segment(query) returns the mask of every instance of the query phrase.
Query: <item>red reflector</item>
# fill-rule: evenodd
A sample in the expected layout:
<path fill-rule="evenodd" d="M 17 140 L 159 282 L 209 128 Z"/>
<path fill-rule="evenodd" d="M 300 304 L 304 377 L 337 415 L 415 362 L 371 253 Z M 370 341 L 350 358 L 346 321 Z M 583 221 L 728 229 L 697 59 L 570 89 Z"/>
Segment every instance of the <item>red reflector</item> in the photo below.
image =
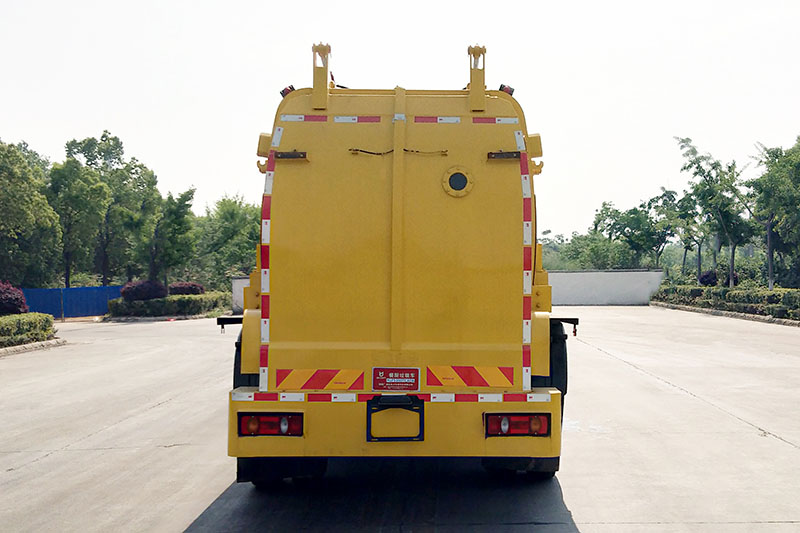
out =
<path fill-rule="evenodd" d="M 487 436 L 545 436 L 549 435 L 549 414 L 486 414 L 486 432 Z"/>
<path fill-rule="evenodd" d="M 239 435 L 244 436 L 270 435 L 301 436 L 303 433 L 303 415 L 298 413 L 272 414 L 248 414 L 240 413 L 239 418 Z"/>

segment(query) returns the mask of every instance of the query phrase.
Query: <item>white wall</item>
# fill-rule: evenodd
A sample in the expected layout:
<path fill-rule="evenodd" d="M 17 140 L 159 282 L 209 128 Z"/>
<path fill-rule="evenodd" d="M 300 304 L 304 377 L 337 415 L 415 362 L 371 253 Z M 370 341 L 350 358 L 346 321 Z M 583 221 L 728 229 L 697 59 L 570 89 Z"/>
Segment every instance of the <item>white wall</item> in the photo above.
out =
<path fill-rule="evenodd" d="M 631 270 L 607 271 L 549 271 L 549 281 L 552 287 L 552 305 L 647 305 L 652 294 L 658 289 L 663 275 L 663 271 Z"/>
<path fill-rule="evenodd" d="M 244 302 L 243 297 L 243 288 L 249 287 L 249 277 L 234 277 L 232 280 L 232 310 L 234 314 L 242 314 Z"/>

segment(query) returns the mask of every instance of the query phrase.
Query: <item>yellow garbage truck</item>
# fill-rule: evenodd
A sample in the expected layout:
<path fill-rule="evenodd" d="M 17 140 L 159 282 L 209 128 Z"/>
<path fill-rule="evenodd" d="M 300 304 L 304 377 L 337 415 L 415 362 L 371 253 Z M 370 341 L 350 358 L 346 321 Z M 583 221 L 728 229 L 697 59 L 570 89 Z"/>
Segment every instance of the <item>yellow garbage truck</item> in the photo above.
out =
<path fill-rule="evenodd" d="M 524 471 L 536 478 L 551 478 L 560 466 L 563 398 L 567 391 L 566 342 L 562 320 L 551 318 L 551 289 L 536 239 L 536 204 L 532 178 L 542 170 L 540 136 L 529 132 L 522 109 L 505 84 L 497 91 L 485 89 L 485 47 L 468 47 L 469 83 L 463 90 L 365 90 L 340 87 L 329 80 L 329 45 L 313 45 L 313 87 L 304 89 L 284 88 L 271 133 L 260 134 L 257 152 L 264 185 L 257 264 L 245 289 L 241 334 L 235 352 L 232 389 L 229 396 L 228 451 L 238 462 L 237 481 L 265 484 L 284 477 L 324 474 L 329 457 L 479 457 L 488 470 Z"/>

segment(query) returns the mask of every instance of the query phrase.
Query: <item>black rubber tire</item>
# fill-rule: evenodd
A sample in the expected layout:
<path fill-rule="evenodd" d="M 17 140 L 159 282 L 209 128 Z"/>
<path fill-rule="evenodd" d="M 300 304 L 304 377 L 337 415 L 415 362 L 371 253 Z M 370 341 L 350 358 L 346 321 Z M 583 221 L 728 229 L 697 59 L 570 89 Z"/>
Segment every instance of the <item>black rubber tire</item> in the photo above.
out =
<path fill-rule="evenodd" d="M 564 327 L 562 322 L 558 321 L 550 321 L 550 386 L 557 388 L 561 393 L 561 418 L 563 422 L 564 405 L 565 397 L 567 393 L 568 383 L 567 349 L 566 342 L 567 336 L 564 332 Z"/>
<path fill-rule="evenodd" d="M 240 332 L 235 345 L 235 351 L 233 369 L 233 388 L 258 386 L 258 374 L 241 374 L 241 355 L 242 333 Z"/>
<path fill-rule="evenodd" d="M 536 482 L 543 482 L 552 479 L 555 475 L 555 471 L 546 471 L 542 472 L 538 471 L 532 471 L 526 473 L 527 478 L 531 481 Z"/>

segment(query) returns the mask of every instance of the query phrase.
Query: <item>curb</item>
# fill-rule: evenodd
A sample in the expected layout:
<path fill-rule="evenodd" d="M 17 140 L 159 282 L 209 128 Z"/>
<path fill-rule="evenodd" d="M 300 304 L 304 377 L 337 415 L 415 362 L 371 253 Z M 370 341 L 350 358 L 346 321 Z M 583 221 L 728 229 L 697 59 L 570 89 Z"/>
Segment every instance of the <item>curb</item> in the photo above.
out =
<path fill-rule="evenodd" d="M 113 317 L 107 316 L 102 318 L 101 322 L 149 322 L 154 322 L 188 320 L 211 318 L 208 314 L 203 314 L 199 315 L 185 315 L 167 316 L 149 317 L 127 316 Z"/>
<path fill-rule="evenodd" d="M 20 353 L 44 349 L 67 344 L 67 339 L 57 338 L 45 341 L 37 342 L 14 346 L 4 348 L 0 348 L 0 357 Z"/>
<path fill-rule="evenodd" d="M 738 319 L 768 323 L 794 327 L 800 327 L 800 321 L 771 317 L 773 316 L 766 316 L 742 313 L 706 308 L 702 308 L 684 305 L 674 304 L 657 301 L 651 301 L 648 305 L 662 308 L 692 312 Z"/>

